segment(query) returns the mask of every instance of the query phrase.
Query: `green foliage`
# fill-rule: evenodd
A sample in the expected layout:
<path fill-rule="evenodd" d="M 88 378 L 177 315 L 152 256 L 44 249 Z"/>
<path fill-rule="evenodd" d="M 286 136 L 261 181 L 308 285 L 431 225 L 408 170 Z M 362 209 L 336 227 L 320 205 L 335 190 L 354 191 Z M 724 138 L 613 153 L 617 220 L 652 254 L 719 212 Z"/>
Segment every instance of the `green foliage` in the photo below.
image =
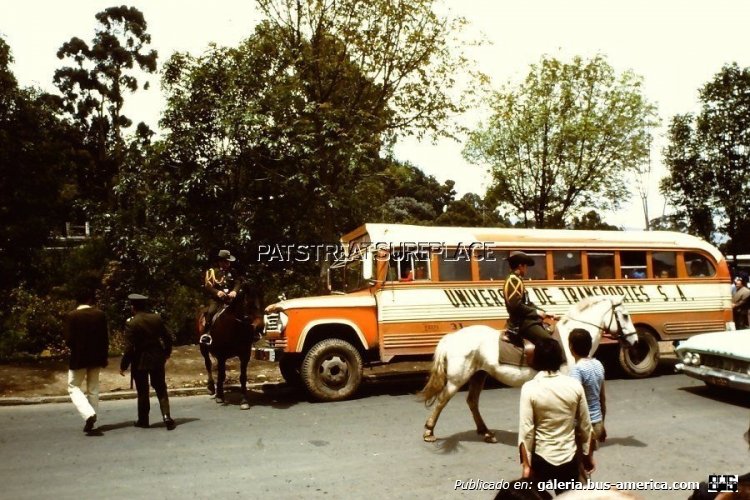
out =
<path fill-rule="evenodd" d="M 600 214 L 596 211 L 592 210 L 578 217 L 573 217 L 572 223 L 570 228 L 577 230 L 622 230 L 618 227 L 610 224 L 602 220 Z"/>
<path fill-rule="evenodd" d="M 11 290 L 7 299 L 8 310 L 3 317 L 0 326 L 0 359 L 6 359 L 23 355 L 38 355 L 46 352 L 52 355 L 59 355 L 64 353 L 66 349 L 64 340 L 63 323 L 64 314 L 74 308 L 74 302 L 50 296 L 39 296 L 26 290 L 23 286 Z"/>
<path fill-rule="evenodd" d="M 458 200 L 452 201 L 448 204 L 444 213 L 440 214 L 436 221 L 436 225 L 475 227 L 510 227 L 509 221 L 498 212 L 492 204 L 473 193 L 468 193 Z"/>
<path fill-rule="evenodd" d="M 690 231 L 708 240 L 713 239 L 714 228 L 728 234 L 730 241 L 725 248 L 728 253 L 740 253 L 736 248 L 745 247 L 742 228 L 750 214 L 747 201 L 750 197 L 750 68 L 741 68 L 734 63 L 726 66 L 700 89 L 701 111 L 696 117 L 689 115 L 678 115 L 673 118 L 670 129 L 670 143 L 665 152 L 665 162 L 669 168 L 669 175 L 661 184 L 661 190 L 678 209 L 678 215 L 686 220 Z M 716 228 L 713 220 L 718 220 L 722 223 Z"/>
<path fill-rule="evenodd" d="M 507 86 L 491 96 L 492 115 L 487 124 L 481 126 L 470 135 L 464 154 L 469 161 L 489 165 L 494 180 L 487 195 L 502 207 L 516 209 L 518 218 L 527 226 L 544 227 L 563 227 L 573 214 L 585 208 L 601 210 L 617 208 L 629 192 L 625 174 L 632 172 L 647 158 L 650 128 L 657 124 L 655 108 L 641 94 L 641 79 L 631 72 L 625 72 L 619 76 L 601 55 L 587 61 L 577 57 L 567 64 L 545 55 L 538 64 L 533 65 L 524 83 L 515 88 Z"/>
<path fill-rule="evenodd" d="M 9 46 L 0 37 L 0 291 L 13 287 L 22 279 L 35 284 L 39 275 L 29 270 L 29 265 L 37 256 L 39 251 L 46 241 L 52 228 L 62 226 L 69 207 L 70 197 L 67 191 L 66 174 L 75 160 L 75 142 L 72 138 L 70 129 L 56 117 L 54 101 L 50 96 L 31 89 L 19 88 L 9 66 L 12 61 Z"/>
<path fill-rule="evenodd" d="M 688 114 L 673 117 L 668 130 L 669 143 L 664 152 L 664 161 L 669 170 L 669 175 L 661 180 L 660 187 L 662 192 L 671 204 L 679 209 L 673 218 L 682 220 L 687 231 L 708 241 L 712 241 L 715 229 L 714 218 L 716 210 L 712 202 L 715 179 L 713 165 L 701 159 L 700 144 L 692 125 L 694 117 Z"/>
<path fill-rule="evenodd" d="M 123 267 L 140 270 L 162 288 L 167 283 L 193 286 L 218 248 L 230 248 L 240 257 L 250 281 L 275 286 L 279 276 L 285 277 L 279 286 L 283 289 L 313 280 L 319 284 L 324 273 L 320 266 L 295 263 L 261 262 L 254 258 L 257 244 L 335 243 L 341 234 L 388 211 L 387 204 L 404 205 L 400 199 L 412 198 L 404 216 L 433 220 L 453 195 L 452 184 L 441 185 L 417 170 L 380 157 L 397 134 L 419 131 L 444 132 L 446 115 L 462 108 L 450 93 L 450 79 L 425 76 L 428 70 L 440 75 L 461 70 L 465 63 L 449 54 L 450 33 L 444 31 L 457 25 L 432 13 L 432 2 L 419 1 L 408 5 L 382 1 L 365 4 L 353 1 L 326 3 L 298 2 L 261 3 L 269 19 L 259 24 L 250 37 L 237 47 L 210 46 L 200 57 L 176 53 L 165 63 L 162 84 L 168 100 L 161 124 L 167 132 L 163 140 L 141 147 L 141 160 L 126 161 L 115 191 L 120 209 L 108 232 Z M 284 22 L 291 15 L 295 23 Z"/>

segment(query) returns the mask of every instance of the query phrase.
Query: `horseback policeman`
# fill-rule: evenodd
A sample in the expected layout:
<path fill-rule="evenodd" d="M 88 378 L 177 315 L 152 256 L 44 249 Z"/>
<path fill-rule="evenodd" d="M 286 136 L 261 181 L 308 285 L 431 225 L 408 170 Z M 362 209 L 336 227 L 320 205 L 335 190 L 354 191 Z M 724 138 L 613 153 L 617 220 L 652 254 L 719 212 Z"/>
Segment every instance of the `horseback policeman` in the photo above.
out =
<path fill-rule="evenodd" d="M 212 341 L 210 330 L 214 318 L 217 312 L 236 297 L 241 287 L 241 283 L 232 267 L 232 263 L 237 259 L 227 250 L 223 249 L 218 252 L 216 265 L 207 270 L 205 274 L 204 283 L 203 287 L 208 296 L 210 301 L 205 316 L 205 327 L 199 341 L 202 344 L 210 345 Z"/>
<path fill-rule="evenodd" d="M 529 266 L 534 266 L 534 260 L 523 251 L 512 251 L 507 259 L 511 272 L 504 284 L 503 293 L 507 311 L 509 316 L 506 334 L 512 343 L 522 344 L 520 337 L 528 340 L 535 345 L 545 339 L 551 338 L 550 332 L 544 327 L 543 319 L 547 318 L 558 319 L 555 315 L 546 313 L 540 309 L 529 300 L 523 281 Z"/>

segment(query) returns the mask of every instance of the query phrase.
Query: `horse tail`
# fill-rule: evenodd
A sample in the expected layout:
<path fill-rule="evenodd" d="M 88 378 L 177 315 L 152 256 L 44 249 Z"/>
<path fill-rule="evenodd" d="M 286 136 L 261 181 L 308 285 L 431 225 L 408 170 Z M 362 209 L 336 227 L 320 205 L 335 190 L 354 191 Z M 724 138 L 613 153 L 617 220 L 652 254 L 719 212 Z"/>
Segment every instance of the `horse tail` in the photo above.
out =
<path fill-rule="evenodd" d="M 446 367 L 447 361 L 447 351 L 444 347 L 442 340 L 438 344 L 434 354 L 433 363 L 428 381 L 422 391 L 418 395 L 419 399 L 425 402 L 425 406 L 432 406 L 435 402 L 438 396 L 445 387 L 447 379 L 447 371 Z"/>

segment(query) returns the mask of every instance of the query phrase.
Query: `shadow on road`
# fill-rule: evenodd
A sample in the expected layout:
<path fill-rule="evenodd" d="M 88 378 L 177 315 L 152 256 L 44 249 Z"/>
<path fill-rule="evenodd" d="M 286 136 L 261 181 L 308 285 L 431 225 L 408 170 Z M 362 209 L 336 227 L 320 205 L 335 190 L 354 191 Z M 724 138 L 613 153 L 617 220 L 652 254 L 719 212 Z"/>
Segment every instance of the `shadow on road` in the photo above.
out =
<path fill-rule="evenodd" d="M 474 430 L 457 433 L 445 438 L 438 438 L 435 444 L 435 452 L 439 452 L 443 454 L 456 453 L 462 448 L 461 443 L 466 442 L 475 442 L 484 443 L 483 435 L 479 434 Z M 518 441 L 518 433 L 504 430 L 492 429 L 497 439 L 497 443 L 515 447 Z M 486 443 L 491 447 L 493 444 Z"/>
<path fill-rule="evenodd" d="M 750 399 L 748 399 L 746 392 L 724 388 L 705 385 L 706 386 L 699 386 L 683 387 L 679 389 L 688 392 L 709 399 L 719 402 L 727 403 L 736 406 L 750 409 Z"/>

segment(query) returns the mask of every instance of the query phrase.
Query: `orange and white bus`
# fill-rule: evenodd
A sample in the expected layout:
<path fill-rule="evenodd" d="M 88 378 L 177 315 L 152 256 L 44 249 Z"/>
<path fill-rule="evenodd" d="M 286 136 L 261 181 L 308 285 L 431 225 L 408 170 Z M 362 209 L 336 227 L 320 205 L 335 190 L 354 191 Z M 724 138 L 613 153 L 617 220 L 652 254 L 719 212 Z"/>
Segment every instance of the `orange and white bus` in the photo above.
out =
<path fill-rule="evenodd" d="M 486 324 L 501 330 L 508 319 L 501 288 L 510 271 L 505 259 L 511 250 L 523 250 L 537 263 L 528 269 L 527 286 L 532 302 L 560 316 L 581 298 L 592 295 L 622 295 L 639 333 L 639 342 L 629 350 L 620 346 L 619 364 L 630 377 L 647 377 L 657 367 L 659 356 L 658 341 L 679 340 L 700 333 L 733 329 L 729 270 L 725 258 L 715 247 L 698 238 L 675 232 L 640 232 L 441 227 L 392 224 L 366 224 L 341 237 L 346 257 L 332 265 L 329 274 L 331 295 L 284 300 L 268 306 L 265 313 L 265 335 L 279 357 L 281 373 L 290 384 L 302 382 L 313 396 L 324 401 L 349 398 L 360 384 L 364 364 L 383 363 L 405 357 L 424 356 L 429 358 L 442 335 L 473 324 Z"/>

